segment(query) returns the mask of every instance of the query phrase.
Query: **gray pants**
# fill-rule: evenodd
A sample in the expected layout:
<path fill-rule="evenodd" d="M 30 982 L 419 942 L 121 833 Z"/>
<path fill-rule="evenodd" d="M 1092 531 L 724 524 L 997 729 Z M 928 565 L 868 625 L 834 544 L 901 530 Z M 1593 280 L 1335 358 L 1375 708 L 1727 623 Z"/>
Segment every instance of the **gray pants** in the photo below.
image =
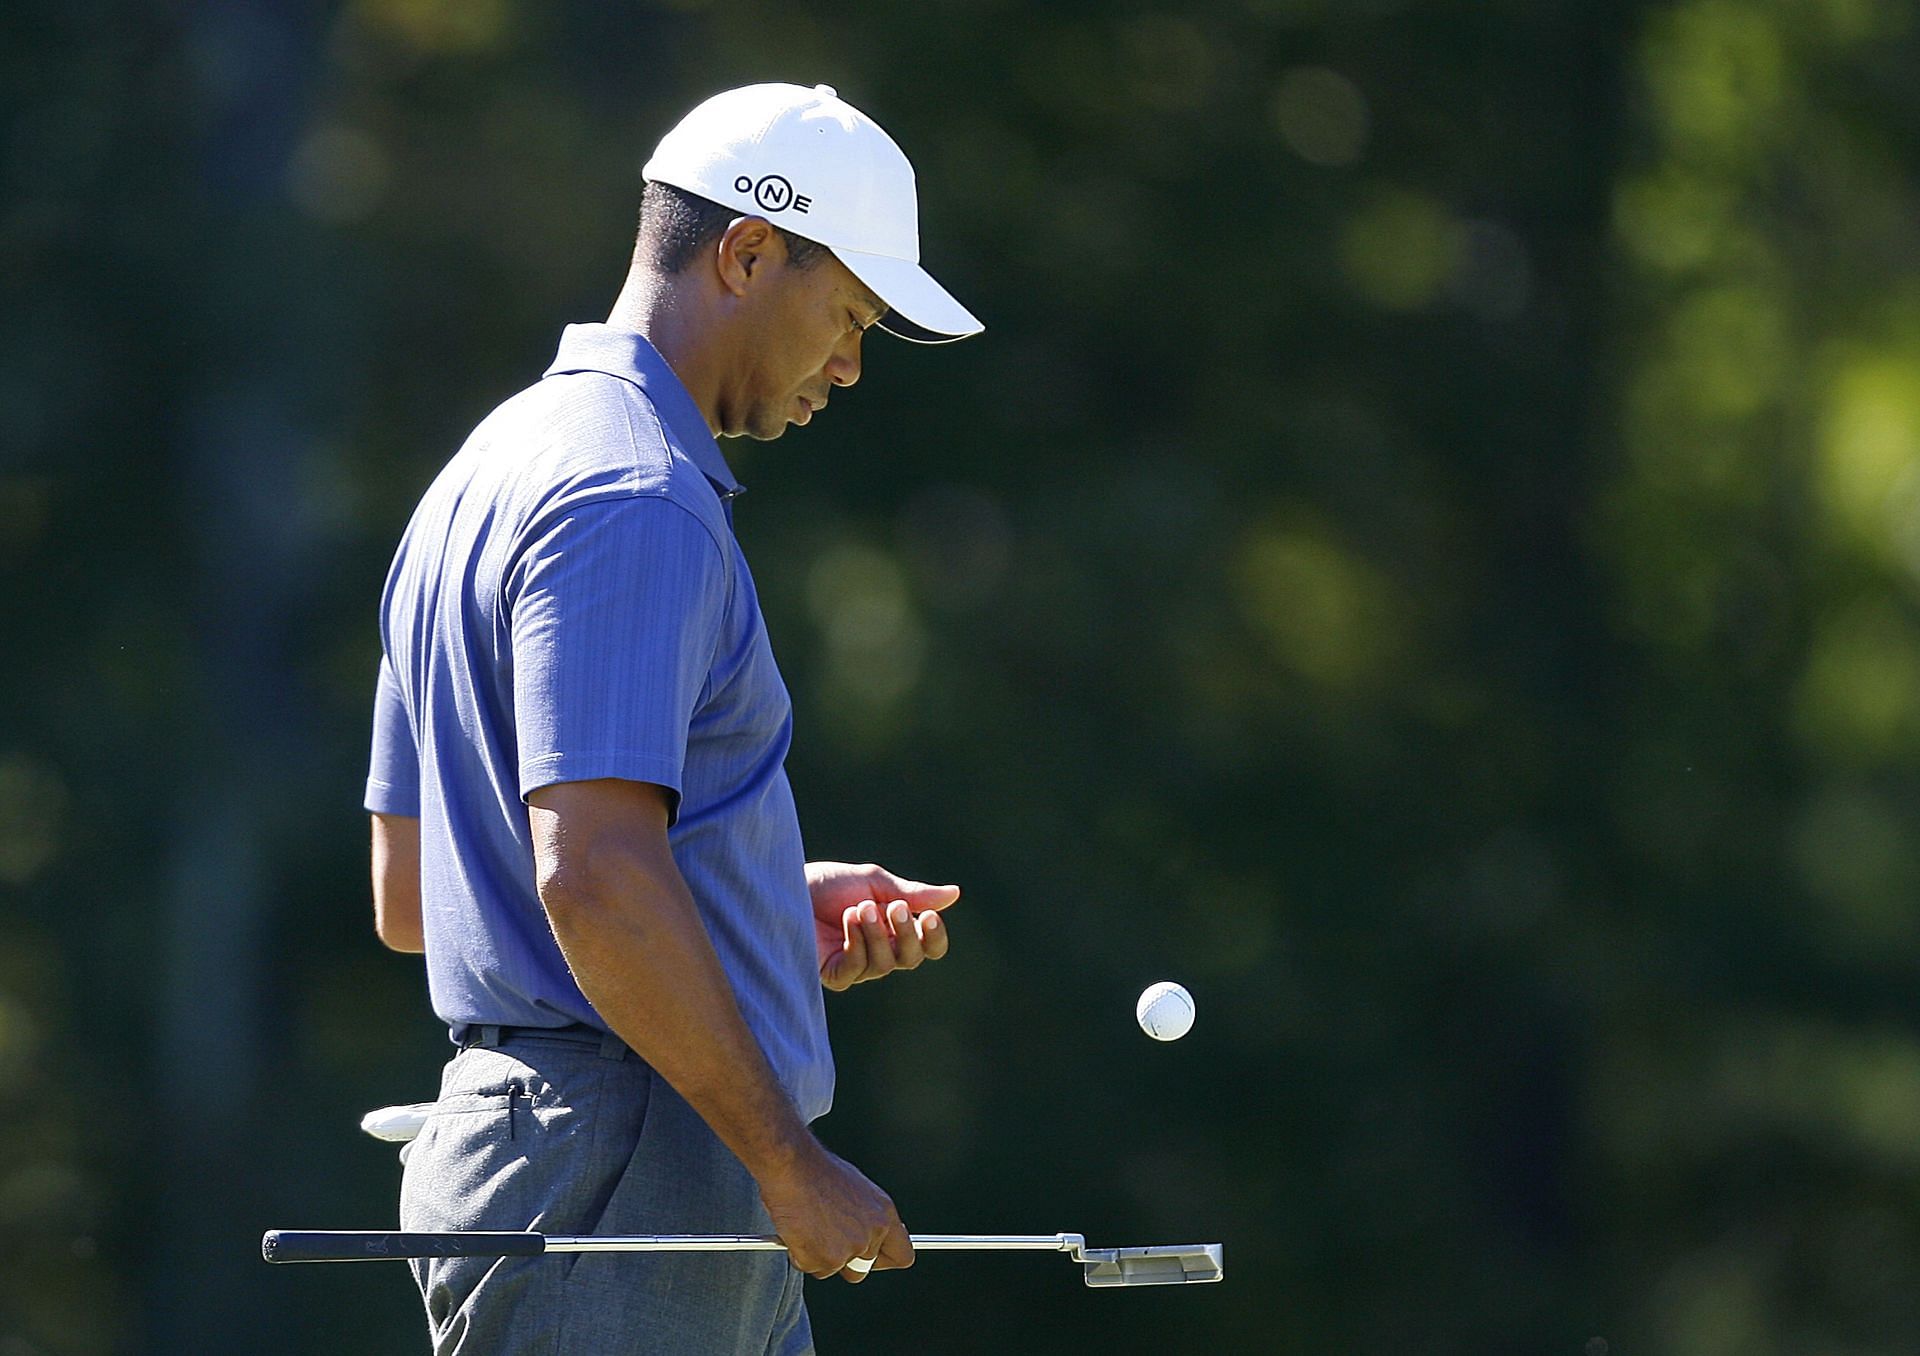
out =
<path fill-rule="evenodd" d="M 535 1230 L 548 1233 L 772 1233 L 751 1175 L 666 1082 L 615 1038 L 484 1029 L 481 1042 L 463 1050 L 446 1065 L 439 1101 L 408 1154 L 401 1191 L 400 1225 L 405 1230 Z M 422 1259 L 411 1264 L 425 1301 L 436 1356 L 803 1356 L 814 1351 L 802 1296 L 803 1277 L 781 1253 L 563 1254 L 530 1258 Z"/>

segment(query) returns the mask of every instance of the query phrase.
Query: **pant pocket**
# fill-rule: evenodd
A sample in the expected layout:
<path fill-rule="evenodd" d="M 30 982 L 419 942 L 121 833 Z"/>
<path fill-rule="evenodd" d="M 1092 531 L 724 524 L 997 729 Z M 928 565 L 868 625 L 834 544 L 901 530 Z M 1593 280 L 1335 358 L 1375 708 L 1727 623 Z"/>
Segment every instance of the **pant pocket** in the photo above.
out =
<path fill-rule="evenodd" d="M 587 1234 L 601 1232 L 609 1208 L 641 1148 L 649 1116 L 655 1076 L 651 1068 L 636 1060 L 604 1063 L 579 1169 L 578 1188 L 558 1210 L 549 1227 L 553 1232 Z M 568 1272 L 582 1255 L 574 1254 L 568 1261 Z M 564 1227 L 559 1221 L 564 1210 Z"/>
<path fill-rule="evenodd" d="M 426 1119 L 401 1176 L 400 1227 L 423 1232 L 463 1230 L 574 1232 L 581 1198 L 595 1189 L 583 1179 L 597 1125 L 603 1065 L 591 1052 L 564 1050 L 466 1050 L 451 1060 L 443 1076 L 441 1096 Z M 524 1352 L 529 1334 L 540 1351 L 560 1320 L 555 1311 L 571 1256 L 527 1258 L 455 1258 L 418 1261 L 414 1269 L 438 1349 Z"/>

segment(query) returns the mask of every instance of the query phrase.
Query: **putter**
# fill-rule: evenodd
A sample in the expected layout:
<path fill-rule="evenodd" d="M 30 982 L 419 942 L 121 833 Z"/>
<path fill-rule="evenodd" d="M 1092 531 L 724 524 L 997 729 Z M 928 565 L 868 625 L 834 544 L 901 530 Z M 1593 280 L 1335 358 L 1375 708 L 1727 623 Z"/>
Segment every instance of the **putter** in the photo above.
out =
<path fill-rule="evenodd" d="M 784 1251 L 784 1243 L 767 1235 L 640 1235 L 568 1236 L 523 1232 L 376 1232 L 272 1230 L 262 1237 L 262 1255 L 270 1263 L 341 1262 L 439 1257 L 500 1257 L 568 1253 Z M 912 1235 L 915 1250 L 938 1251 L 978 1250 L 1063 1252 L 1082 1264 L 1084 1283 L 1092 1288 L 1217 1282 L 1223 1278 L 1223 1244 L 1089 1249 L 1079 1233 L 1047 1235 Z"/>
<path fill-rule="evenodd" d="M 274 1230 L 264 1235 L 261 1249 L 266 1262 L 335 1262 L 442 1257 L 534 1256 L 549 1253 L 701 1251 L 784 1251 L 784 1243 L 768 1235 L 635 1235 L 571 1236 L 479 1231 L 435 1233 Z M 1224 1276 L 1222 1243 L 1101 1249 L 1087 1248 L 1083 1234 L 1065 1233 L 1050 1235 L 911 1235 L 916 1251 L 1045 1251 L 1066 1253 L 1082 1265 L 1084 1282 L 1091 1288 L 1217 1282 Z M 426 1102 L 383 1107 L 367 1113 L 360 1126 L 369 1136 L 401 1146 L 402 1159 L 437 1104 Z"/>

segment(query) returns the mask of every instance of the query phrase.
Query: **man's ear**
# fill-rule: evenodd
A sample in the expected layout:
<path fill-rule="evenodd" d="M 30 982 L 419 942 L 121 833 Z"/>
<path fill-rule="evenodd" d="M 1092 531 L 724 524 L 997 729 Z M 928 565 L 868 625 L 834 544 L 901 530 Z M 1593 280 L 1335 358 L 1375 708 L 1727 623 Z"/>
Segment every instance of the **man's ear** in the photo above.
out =
<path fill-rule="evenodd" d="M 744 295 L 756 276 L 768 265 L 784 257 L 784 243 L 775 229 L 764 218 L 748 216 L 735 219 L 722 235 L 716 247 L 715 264 L 722 283 L 735 296 Z"/>

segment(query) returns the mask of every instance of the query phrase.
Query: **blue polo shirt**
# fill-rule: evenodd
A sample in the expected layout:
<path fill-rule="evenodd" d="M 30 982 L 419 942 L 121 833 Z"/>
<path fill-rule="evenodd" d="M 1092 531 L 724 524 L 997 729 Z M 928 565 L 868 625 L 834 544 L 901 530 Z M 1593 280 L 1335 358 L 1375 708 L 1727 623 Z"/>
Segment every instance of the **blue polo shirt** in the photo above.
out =
<path fill-rule="evenodd" d="M 740 489 L 686 389 L 644 337 L 599 325 L 573 325 L 543 379 L 490 413 L 432 484 L 407 527 L 386 583 L 367 809 L 420 818 L 423 918 L 432 1005 L 458 1041 L 471 1025 L 604 1025 L 569 972 L 538 899 L 525 797 L 544 785 L 609 777 L 656 783 L 671 793 L 670 843 L 747 1022 L 796 1107 L 810 1119 L 827 1111 L 834 1083 L 801 835 L 784 764 L 791 736 L 791 702 L 776 666 L 747 564 L 731 529 L 731 501 Z"/>

